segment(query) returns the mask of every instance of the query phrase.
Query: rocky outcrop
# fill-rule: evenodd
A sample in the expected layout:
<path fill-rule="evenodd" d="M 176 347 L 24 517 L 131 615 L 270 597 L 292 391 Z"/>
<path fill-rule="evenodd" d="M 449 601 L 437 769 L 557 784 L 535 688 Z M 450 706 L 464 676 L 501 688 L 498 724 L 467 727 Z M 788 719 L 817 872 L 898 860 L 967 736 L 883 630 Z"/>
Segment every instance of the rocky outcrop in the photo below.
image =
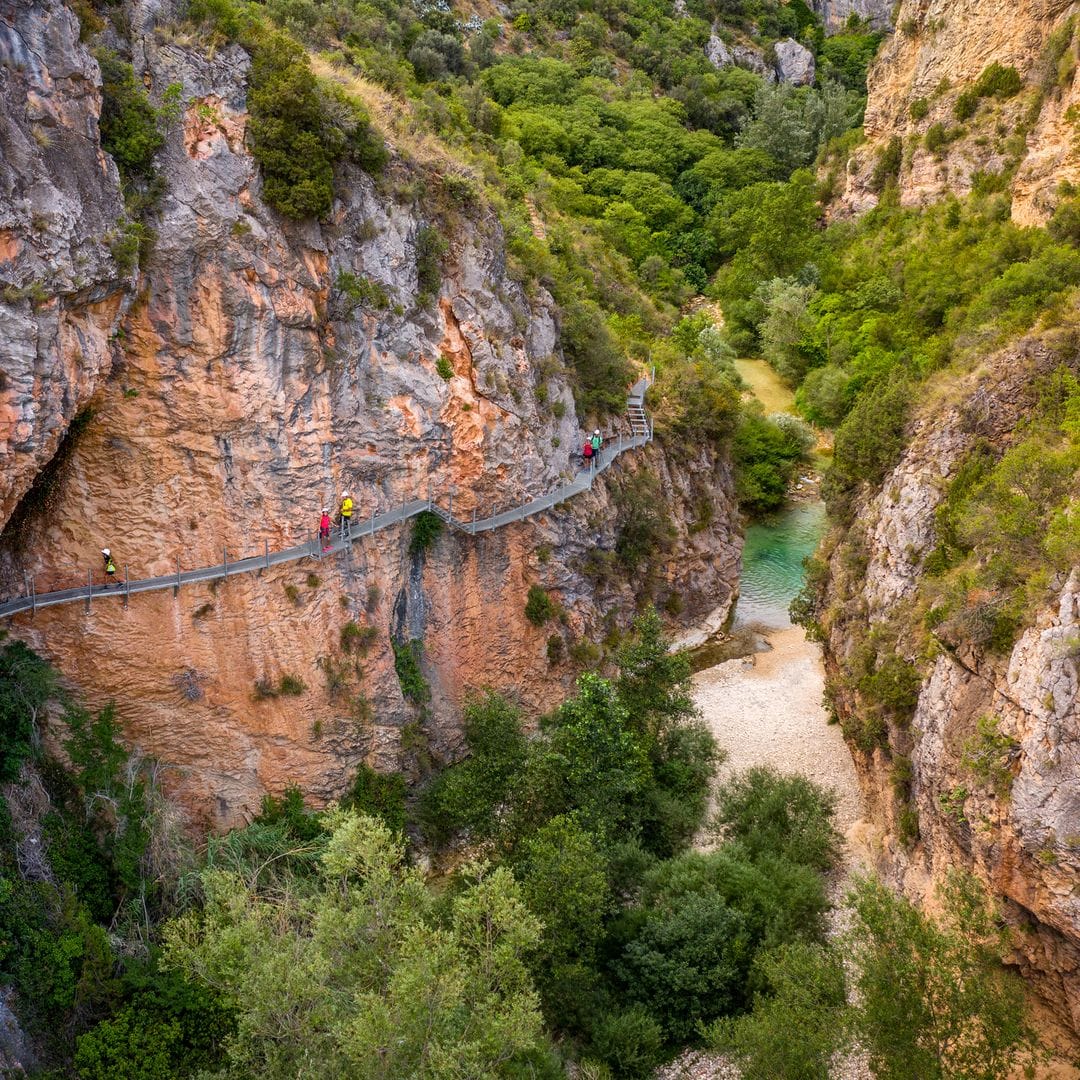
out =
<path fill-rule="evenodd" d="M 855 15 L 877 29 L 887 29 L 890 23 L 890 18 L 894 5 L 893 0 L 811 0 L 811 8 L 822 20 L 828 33 L 836 33 L 845 29 L 851 16 Z"/>
<path fill-rule="evenodd" d="M 720 69 L 734 65 L 735 61 L 734 57 L 723 40 L 713 31 L 706 44 L 705 53 L 707 58 L 716 68 Z"/>
<path fill-rule="evenodd" d="M 781 82 L 797 86 L 807 86 L 813 83 L 815 72 L 815 63 L 813 53 L 790 37 L 774 43 L 775 61 L 774 68 L 777 79 Z"/>
<path fill-rule="evenodd" d="M 759 51 L 751 46 L 742 44 L 735 44 L 731 50 L 734 62 L 738 66 L 772 80 L 776 75 L 766 63 L 764 58 Z"/>
<path fill-rule="evenodd" d="M 1080 571 L 1049 584 L 1052 600 L 1004 657 L 967 645 L 955 646 L 941 633 L 928 646 L 922 629 L 925 612 L 916 602 L 926 559 L 937 544 L 935 513 L 957 471 L 979 441 L 1006 447 L 1033 406 L 1034 382 L 1063 359 L 1039 340 L 1030 340 L 1000 353 L 957 385 L 928 395 L 900 463 L 856 511 L 857 526 L 830 540 L 826 653 L 833 703 L 843 722 L 857 724 L 871 706 L 843 675 L 871 632 L 895 634 L 895 654 L 920 664 L 923 677 L 911 720 L 890 724 L 885 745 L 869 750 L 852 747 L 864 795 L 885 836 L 876 854 L 880 872 L 918 899 L 956 868 L 978 873 L 1001 903 L 1015 933 L 1014 961 L 1066 1022 L 1080 1033 L 1080 909 L 1074 896 L 1080 840 L 1080 710 L 1077 699 L 1077 642 L 1080 638 Z M 970 746 L 989 717 L 1000 740 L 997 773 L 989 778 L 972 772 Z"/>
<path fill-rule="evenodd" d="M 105 543 L 132 578 L 210 564 L 296 543 L 313 534 L 321 508 L 349 488 L 361 516 L 428 492 L 460 516 L 544 494 L 572 474 L 569 454 L 584 438 L 558 348 L 558 312 L 542 288 L 530 293 L 507 272 L 501 225 L 464 169 L 452 176 L 395 158 L 377 183 L 359 170 L 340 174 L 334 211 L 322 224 L 285 222 L 261 203 L 259 172 L 244 147 L 246 54 L 236 47 L 209 53 L 154 31 L 151 3 L 134 11 L 137 73 L 155 98 L 171 83 L 182 86 L 182 119 L 170 130 L 159 163 L 168 184 L 155 221 L 156 245 L 128 302 L 112 295 L 100 366 L 88 362 L 83 394 L 62 397 L 83 414 L 44 501 L 27 500 L 0 542 L 0 568 L 8 591 L 20 591 L 28 574 L 40 590 L 85 579 Z M 14 630 L 51 658 L 94 705 L 113 700 L 131 744 L 166 764 L 169 788 L 213 828 L 236 824 L 257 810 L 262 794 L 296 783 L 316 803 L 342 793 L 360 761 L 417 774 L 458 749 L 458 707 L 470 689 L 491 686 L 514 694 L 536 714 L 551 708 L 604 637 L 624 624 L 647 591 L 678 621 L 691 622 L 731 603 L 741 543 L 729 464 L 706 451 L 673 465 L 655 443 L 645 452 L 625 456 L 594 490 L 549 515 L 473 539 L 449 534 L 425 551 L 412 550 L 410 530 L 382 532 L 335 561 L 315 560 L 202 587 L 79 608 L 57 608 L 15 622 Z M 660 538 L 668 546 L 649 582 L 631 574 L 615 549 L 628 518 L 652 511 L 668 507 Z M 33 475 L 49 454 L 40 430 L 0 457 Z M 104 194 L 84 191 L 86 223 L 118 210 L 112 166 L 103 156 Z M 546 587 L 564 614 L 537 628 L 523 614 L 533 584 Z M 418 251 L 437 236 L 447 241 L 436 294 L 418 272 Z M 423 680 L 402 686 L 394 662 L 413 641 Z M 19 344 L 18 385 L 31 385 L 40 348 Z M 37 158 L 30 173 L 62 171 Z M 10 234 L 28 245 L 25 223 Z"/>
<path fill-rule="evenodd" d="M 0 334 L 4 355 L 0 378 L 0 521 L 6 521 L 41 469 L 54 455 L 72 421 L 102 384 L 111 367 L 110 337 L 124 301 L 119 272 L 108 248 L 123 209 L 116 166 L 101 150 L 97 129 L 101 104 L 98 65 L 79 41 L 79 21 L 59 0 L 29 4 L 0 1 L 0 146 L 3 150 L 0 172 Z"/>
<path fill-rule="evenodd" d="M 1074 109 L 1079 98 L 1072 0 L 1028 0 L 1020 4 L 994 0 L 902 0 L 896 19 L 897 32 L 885 41 L 869 73 L 869 97 L 865 118 L 866 144 L 851 158 L 841 207 L 848 212 L 863 210 L 877 201 L 870 182 L 877 160 L 890 141 L 900 140 L 905 154 L 898 180 L 902 204 L 918 205 L 970 191 L 979 175 L 1004 174 L 1011 194 L 1013 219 L 1023 225 L 1044 224 L 1061 198 L 1062 184 L 1080 181 L 1080 151 L 1072 134 Z M 978 99 L 970 117 L 956 103 L 992 62 L 1015 69 L 1023 81 L 1022 91 L 1006 99 L 991 95 Z"/>

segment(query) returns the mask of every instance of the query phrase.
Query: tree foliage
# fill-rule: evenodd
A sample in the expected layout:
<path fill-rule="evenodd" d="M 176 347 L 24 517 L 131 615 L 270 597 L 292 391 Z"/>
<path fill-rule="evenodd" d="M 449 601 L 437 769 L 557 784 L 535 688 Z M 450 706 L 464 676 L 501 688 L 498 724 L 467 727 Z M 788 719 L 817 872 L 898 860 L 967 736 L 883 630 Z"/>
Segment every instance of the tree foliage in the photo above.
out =
<path fill-rule="evenodd" d="M 510 872 L 477 864 L 465 871 L 466 887 L 452 899 L 445 919 L 438 918 L 433 898 L 418 871 L 405 865 L 401 844 L 381 822 L 342 810 L 328 820 L 329 838 L 307 889 L 297 880 L 287 893 L 262 894 L 250 881 L 228 871 L 208 870 L 202 874 L 203 910 L 170 923 L 165 935 L 165 963 L 215 988 L 236 1011 L 239 1029 L 227 1049 L 232 1069 L 269 1076 L 377 1075 L 386 1077 L 499 1076 L 507 1062 L 541 1043 L 540 1013 L 524 957 L 539 939 L 540 925 L 525 907 Z"/>

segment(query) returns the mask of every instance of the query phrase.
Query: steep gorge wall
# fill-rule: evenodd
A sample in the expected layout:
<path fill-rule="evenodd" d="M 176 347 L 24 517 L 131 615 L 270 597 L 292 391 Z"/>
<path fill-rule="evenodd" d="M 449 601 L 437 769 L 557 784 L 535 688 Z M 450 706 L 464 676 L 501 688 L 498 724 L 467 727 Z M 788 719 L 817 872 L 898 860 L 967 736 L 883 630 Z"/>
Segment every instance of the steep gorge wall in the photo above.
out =
<path fill-rule="evenodd" d="M 851 746 L 871 816 L 883 832 L 874 854 L 882 875 L 915 898 L 924 898 L 955 869 L 972 870 L 991 887 L 1016 935 L 1013 960 L 1051 1005 L 1056 1016 L 1080 1033 L 1080 908 L 1075 891 L 1080 862 L 1080 669 L 1076 645 L 1080 637 L 1080 570 L 1049 582 L 1050 600 L 1006 654 L 951 641 L 947 633 L 922 633 L 927 613 L 917 596 L 928 558 L 938 543 L 934 514 L 965 459 L 982 439 L 999 448 L 1010 446 L 1035 400 L 1036 379 L 1075 358 L 1033 337 L 990 358 L 955 383 L 942 384 L 926 398 L 901 461 L 855 511 L 856 526 L 826 542 L 830 577 L 823 620 L 831 700 L 850 735 L 875 706 L 846 676 L 871 634 L 895 635 L 894 654 L 917 665 L 922 677 L 912 715 L 889 723 L 883 743 L 869 750 Z M 972 772 L 970 746 L 986 716 L 1010 747 L 1006 774 L 988 780 Z"/>
<path fill-rule="evenodd" d="M 863 212 L 877 203 L 873 173 L 886 147 L 896 140 L 903 153 L 898 179 L 901 203 L 916 206 L 970 191 L 980 174 L 1005 174 L 1014 220 L 1025 225 L 1044 224 L 1061 198 L 1060 184 L 1080 181 L 1080 149 L 1076 119 L 1080 90 L 1077 65 L 1077 37 L 1064 29 L 1079 7 L 1071 0 L 902 0 L 897 10 L 894 35 L 886 39 L 869 73 L 869 97 L 865 119 L 866 144 L 858 148 L 848 163 L 844 189 L 838 205 L 842 212 Z M 992 62 L 1015 68 L 1025 83 L 1022 92 L 1006 99 L 983 98 L 971 118 L 957 119 L 956 101 Z M 927 146 L 926 134 L 938 125 L 945 140 Z"/>
<path fill-rule="evenodd" d="M 43 37 L 33 49 L 40 65 L 5 69 L 3 113 L 20 132 L 36 123 L 26 80 L 51 89 L 59 133 L 0 170 L 4 282 L 36 276 L 38 291 L 4 293 L 5 380 L 0 389 L 0 416 L 19 417 L 0 456 L 5 512 L 0 567 L 8 592 L 32 575 L 39 591 L 83 580 L 106 544 L 133 578 L 214 563 L 300 542 L 314 532 L 320 508 L 349 487 L 362 515 L 429 492 L 460 515 L 521 502 L 556 487 L 570 473 L 569 452 L 583 438 L 558 350 L 557 313 L 545 292 L 529 295 L 506 273 L 501 227 L 485 206 L 448 207 L 437 176 L 397 157 L 377 182 L 359 171 L 343 174 L 328 222 L 285 223 L 260 202 L 257 166 L 244 149 L 246 53 L 234 46 L 210 55 L 155 26 L 156 3 L 134 5 L 136 72 L 156 98 L 170 83 L 182 85 L 183 112 L 158 160 L 166 182 L 152 257 L 129 289 L 110 258 L 107 239 L 122 214 L 115 168 L 97 141 L 98 76 L 67 9 L 45 1 L 4 13 L 9 39 L 54 25 L 59 47 Z M 541 712 L 568 690 L 576 667 L 566 653 L 626 622 L 645 584 L 612 566 L 620 512 L 635 475 L 669 505 L 674 535 L 648 586 L 687 625 L 730 604 L 741 548 L 729 463 L 706 450 L 672 464 L 657 444 L 620 462 L 594 490 L 547 516 L 473 539 L 447 535 L 427 554 L 410 553 L 407 529 L 357 543 L 348 558 L 288 566 L 220 584 L 93 605 L 60 607 L 15 621 L 14 630 L 51 658 L 94 705 L 113 700 L 131 744 L 167 764 L 170 787 L 213 827 L 232 825 L 254 812 L 263 793 L 296 783 L 316 801 L 339 795 L 360 762 L 417 773 L 458 747 L 458 707 L 469 689 L 493 685 Z M 432 698 L 424 707 L 404 697 L 395 673 L 391 640 L 425 642 L 421 664 Z M 435 228 L 449 241 L 438 298 L 421 297 L 416 244 L 423 228 Z M 63 223 L 37 221 L 14 193 L 33 190 L 51 208 L 56 175 L 74 187 Z M 566 611 L 564 620 L 537 629 L 523 615 L 532 583 L 547 586 Z M 342 273 L 379 285 L 387 301 L 359 303 L 336 285 Z M 340 634 L 351 623 L 372 626 L 375 637 L 360 650 Z M 257 693 L 287 675 L 305 684 L 299 695 Z M 82 149 L 63 166 L 46 152 L 69 142 Z M 565 644 L 562 658 L 548 659 L 552 634 Z M 79 81 L 59 79 L 60 66 L 81 72 Z M 435 369 L 441 356 L 453 366 L 448 380 Z M 60 467 L 41 471 L 62 444 Z M 86 282 L 66 292 L 78 265 Z"/>

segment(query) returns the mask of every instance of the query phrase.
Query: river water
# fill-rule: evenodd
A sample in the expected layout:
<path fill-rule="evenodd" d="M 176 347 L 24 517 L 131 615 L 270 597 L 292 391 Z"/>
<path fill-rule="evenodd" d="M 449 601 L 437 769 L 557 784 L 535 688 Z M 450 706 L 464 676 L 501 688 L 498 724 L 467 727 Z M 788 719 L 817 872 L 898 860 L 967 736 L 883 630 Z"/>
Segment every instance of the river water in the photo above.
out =
<path fill-rule="evenodd" d="M 739 596 L 733 627 L 749 626 L 764 630 L 781 630 L 791 626 L 788 611 L 789 604 L 801 588 L 804 578 L 803 560 L 814 552 L 821 538 L 825 519 L 824 504 L 816 501 L 796 504 L 749 526 L 746 532 Z"/>

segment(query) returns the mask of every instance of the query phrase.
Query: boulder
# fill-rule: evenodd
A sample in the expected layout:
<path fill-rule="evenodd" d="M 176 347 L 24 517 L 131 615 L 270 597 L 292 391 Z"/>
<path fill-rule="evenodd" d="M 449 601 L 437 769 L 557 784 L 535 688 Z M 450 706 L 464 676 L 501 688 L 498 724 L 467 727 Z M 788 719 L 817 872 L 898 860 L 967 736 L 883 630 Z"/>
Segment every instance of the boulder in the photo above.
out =
<path fill-rule="evenodd" d="M 774 47 L 775 55 L 775 72 L 779 81 L 797 86 L 812 85 L 815 75 L 815 63 L 813 55 L 809 50 L 791 38 L 776 42 Z"/>
<path fill-rule="evenodd" d="M 731 51 L 735 65 L 771 80 L 775 77 L 773 73 L 768 67 L 761 53 L 749 46 L 743 45 L 735 45 Z"/>

